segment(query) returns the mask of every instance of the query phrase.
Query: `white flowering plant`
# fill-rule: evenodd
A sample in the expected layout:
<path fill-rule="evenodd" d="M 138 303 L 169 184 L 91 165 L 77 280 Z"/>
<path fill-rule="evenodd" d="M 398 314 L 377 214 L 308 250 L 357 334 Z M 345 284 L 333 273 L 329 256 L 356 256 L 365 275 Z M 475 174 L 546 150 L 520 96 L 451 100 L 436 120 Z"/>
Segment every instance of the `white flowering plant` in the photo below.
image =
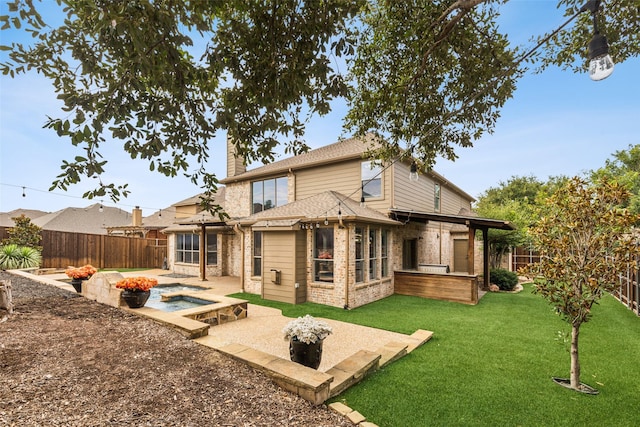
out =
<path fill-rule="evenodd" d="M 318 340 L 322 340 L 332 333 L 332 328 L 327 323 L 316 319 L 309 315 L 305 315 L 304 317 L 299 317 L 289 322 L 283 330 L 285 340 L 293 339 L 308 344 L 317 342 Z"/>

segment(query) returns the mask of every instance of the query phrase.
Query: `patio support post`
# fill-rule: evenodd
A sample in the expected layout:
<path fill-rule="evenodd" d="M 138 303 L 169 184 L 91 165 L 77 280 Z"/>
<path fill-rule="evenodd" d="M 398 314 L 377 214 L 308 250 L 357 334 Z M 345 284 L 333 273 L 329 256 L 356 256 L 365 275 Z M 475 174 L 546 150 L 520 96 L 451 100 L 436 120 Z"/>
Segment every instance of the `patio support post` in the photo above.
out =
<path fill-rule="evenodd" d="M 490 250 L 488 240 L 488 228 L 482 228 L 483 246 L 483 290 L 488 290 L 489 288 L 490 276 L 489 259 L 489 255 Z"/>
<path fill-rule="evenodd" d="M 469 231 L 468 239 L 467 260 L 467 270 L 469 275 L 475 274 L 474 255 L 474 246 L 475 234 L 476 230 L 471 224 L 467 224 Z"/>

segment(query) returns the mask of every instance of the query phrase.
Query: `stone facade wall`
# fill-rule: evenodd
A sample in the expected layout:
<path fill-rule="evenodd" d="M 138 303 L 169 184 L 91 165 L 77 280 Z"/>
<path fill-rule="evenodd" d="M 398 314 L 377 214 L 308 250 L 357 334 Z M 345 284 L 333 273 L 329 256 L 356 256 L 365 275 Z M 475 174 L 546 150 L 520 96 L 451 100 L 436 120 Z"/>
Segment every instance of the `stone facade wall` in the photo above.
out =
<path fill-rule="evenodd" d="M 251 215 L 251 182 L 241 182 L 239 183 L 233 183 L 227 184 L 225 194 L 225 204 L 224 202 L 225 212 L 232 218 L 239 218 Z"/>

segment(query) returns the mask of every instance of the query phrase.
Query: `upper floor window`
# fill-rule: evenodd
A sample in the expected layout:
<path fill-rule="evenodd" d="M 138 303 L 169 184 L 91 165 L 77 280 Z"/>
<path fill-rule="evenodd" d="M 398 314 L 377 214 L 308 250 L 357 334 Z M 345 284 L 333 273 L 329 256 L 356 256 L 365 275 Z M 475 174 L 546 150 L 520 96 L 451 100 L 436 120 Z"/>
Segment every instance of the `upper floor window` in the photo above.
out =
<path fill-rule="evenodd" d="M 440 212 L 441 200 L 441 185 L 436 183 L 434 186 L 434 211 L 436 212 Z"/>
<path fill-rule="evenodd" d="M 363 161 L 361 164 L 361 176 L 362 196 L 365 198 L 378 198 L 382 197 L 382 167 L 375 162 L 369 161 Z"/>
<path fill-rule="evenodd" d="M 288 198 L 288 181 L 286 176 L 277 178 L 259 181 L 254 181 L 252 184 L 252 213 L 256 213 L 279 206 L 287 204 Z"/>

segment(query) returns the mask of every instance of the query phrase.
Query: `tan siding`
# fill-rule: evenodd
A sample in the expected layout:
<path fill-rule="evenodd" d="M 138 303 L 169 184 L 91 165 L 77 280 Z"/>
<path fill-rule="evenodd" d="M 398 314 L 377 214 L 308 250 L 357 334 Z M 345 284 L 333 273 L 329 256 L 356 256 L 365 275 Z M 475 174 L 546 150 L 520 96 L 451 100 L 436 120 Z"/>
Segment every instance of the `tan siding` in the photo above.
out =
<path fill-rule="evenodd" d="M 295 303 L 295 290 L 294 286 L 295 280 L 295 233 L 288 231 L 276 232 L 263 232 L 263 298 L 290 303 Z M 281 280 L 279 285 L 272 283 L 271 278 L 271 269 L 281 270 Z"/>
<path fill-rule="evenodd" d="M 296 173 L 296 187 L 295 196 L 296 200 L 301 200 L 326 191 L 331 190 L 344 194 L 359 203 L 361 196 L 361 159 L 325 165 L 317 168 L 302 170 Z M 366 201 L 366 206 L 380 211 L 386 214 L 391 205 L 391 168 L 384 171 L 382 178 L 382 197 L 379 199 L 370 199 Z"/>
<path fill-rule="evenodd" d="M 351 198 L 358 201 L 360 196 L 359 190 L 360 184 L 360 161 L 351 161 L 332 164 L 317 168 L 303 170 L 296 173 L 296 200 L 301 200 L 326 191 L 331 190 L 339 192 L 348 196 L 357 191 Z"/>
<path fill-rule="evenodd" d="M 306 302 L 307 298 L 307 280 L 307 267 L 306 246 L 307 248 L 306 239 L 306 233 L 302 231 L 297 231 L 295 234 L 295 282 L 299 284 L 299 288 L 295 290 L 296 298 L 296 303 L 301 303 Z"/>
<path fill-rule="evenodd" d="M 434 212 L 434 180 L 429 176 L 421 173 L 417 182 L 413 182 L 409 180 L 410 165 L 398 162 L 393 166 L 394 180 L 394 207 L 398 209 L 403 209 L 420 211 L 425 212 Z"/>
<path fill-rule="evenodd" d="M 471 202 L 462 196 L 458 193 L 453 191 L 448 187 L 443 184 L 441 186 L 441 213 L 448 214 L 459 214 L 461 209 L 464 208 L 471 211 Z"/>
<path fill-rule="evenodd" d="M 439 183 L 441 187 L 440 213 L 451 214 L 458 214 L 461 208 L 471 209 L 471 201 L 464 197 L 458 192 L 452 190 L 447 184 L 436 179 L 432 175 L 426 174 L 420 174 L 418 182 L 411 182 L 409 179 L 409 165 L 402 163 L 396 163 L 393 168 L 394 196 L 394 208 L 401 209 L 414 210 L 424 212 L 434 212 L 435 183 Z"/>

